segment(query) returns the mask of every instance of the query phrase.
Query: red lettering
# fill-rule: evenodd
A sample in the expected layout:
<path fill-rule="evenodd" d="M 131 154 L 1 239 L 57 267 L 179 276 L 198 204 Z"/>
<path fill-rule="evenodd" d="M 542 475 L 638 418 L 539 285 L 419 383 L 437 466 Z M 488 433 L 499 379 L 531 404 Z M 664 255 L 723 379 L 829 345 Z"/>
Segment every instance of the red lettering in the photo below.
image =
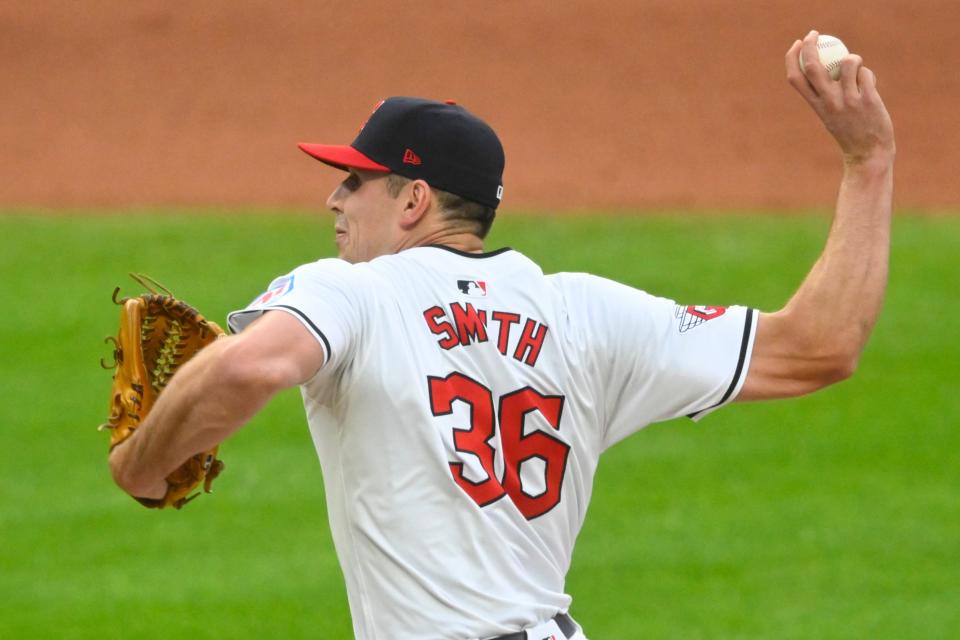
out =
<path fill-rule="evenodd" d="M 548 329 L 546 325 L 537 323 L 534 319 L 527 319 L 520 339 L 518 343 L 513 357 L 517 360 L 521 360 L 530 366 L 535 366 Z M 526 358 L 524 360 L 524 352 L 527 352 Z"/>
<path fill-rule="evenodd" d="M 527 386 L 499 398 L 499 420 L 493 409 L 494 397 L 489 389 L 461 373 L 455 372 L 444 378 L 429 376 L 430 410 L 435 417 L 451 415 L 455 401 L 469 406 L 470 424 L 451 427 L 457 460 L 448 464 L 455 481 L 478 506 L 484 507 L 507 495 L 529 521 L 548 512 L 560 502 L 570 446 L 552 432 L 559 432 L 564 400 L 562 395 L 545 395 Z M 545 466 L 542 482 L 544 490 L 536 495 L 523 487 L 523 465 L 534 459 L 540 459 Z M 466 456 L 474 456 L 486 476 L 478 481 L 469 480 L 464 473 Z M 496 450 L 491 442 L 496 436 L 496 423 L 500 426 L 500 443 L 504 464 L 503 480 L 498 480 L 495 472 Z M 527 433 L 525 422 L 536 411 L 550 428 L 545 429 L 533 428 L 539 420 L 535 420 Z"/>
<path fill-rule="evenodd" d="M 457 332 L 460 338 L 460 344 L 467 346 L 472 342 L 486 342 L 488 338 L 486 330 L 486 325 L 487 319 L 485 310 L 476 311 L 471 303 L 467 303 L 465 308 L 458 303 L 451 303 L 451 309 Z"/>
<path fill-rule="evenodd" d="M 436 335 L 445 337 L 437 342 L 443 349 L 448 350 L 460 343 L 453 326 L 450 322 L 445 319 L 445 311 L 439 306 L 435 306 L 423 312 L 424 317 L 431 332 Z M 442 322 L 438 319 L 444 318 Z"/>
<path fill-rule="evenodd" d="M 457 452 L 475 455 L 487 477 L 475 483 L 464 476 L 463 461 L 448 463 L 457 484 L 480 506 L 485 506 L 501 498 L 506 493 L 495 475 L 495 450 L 489 442 L 495 434 L 495 417 L 491 391 L 479 383 L 460 373 L 452 373 L 445 378 L 428 377 L 431 409 L 434 416 L 450 415 L 455 400 L 466 403 L 470 409 L 470 425 L 466 428 L 453 428 L 453 439 Z"/>
<path fill-rule="evenodd" d="M 501 354 L 507 355 L 507 350 L 511 325 L 519 323 L 520 319 L 520 315 L 506 312 L 494 311 L 491 318 L 499 323 L 499 330 L 497 347 Z"/>
<path fill-rule="evenodd" d="M 536 409 L 554 430 L 558 431 L 565 397 L 544 395 L 528 387 L 501 397 L 499 415 L 504 463 L 503 488 L 528 520 L 535 518 L 549 511 L 559 503 L 570 445 L 542 430 L 533 430 L 528 434 L 524 435 L 526 418 Z M 545 463 L 545 491 L 539 495 L 532 495 L 522 488 L 521 470 L 523 463 L 537 457 Z"/>

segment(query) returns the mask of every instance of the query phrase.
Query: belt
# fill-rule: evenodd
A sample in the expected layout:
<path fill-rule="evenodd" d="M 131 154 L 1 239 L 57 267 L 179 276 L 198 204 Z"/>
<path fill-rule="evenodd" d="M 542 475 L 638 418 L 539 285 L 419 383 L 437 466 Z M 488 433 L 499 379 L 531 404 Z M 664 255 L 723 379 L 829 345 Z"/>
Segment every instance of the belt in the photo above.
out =
<path fill-rule="evenodd" d="M 563 613 L 559 613 L 552 619 L 561 630 L 568 640 L 577 632 L 577 626 L 569 615 Z M 491 640 L 527 640 L 527 635 L 526 630 L 492 638 Z"/>

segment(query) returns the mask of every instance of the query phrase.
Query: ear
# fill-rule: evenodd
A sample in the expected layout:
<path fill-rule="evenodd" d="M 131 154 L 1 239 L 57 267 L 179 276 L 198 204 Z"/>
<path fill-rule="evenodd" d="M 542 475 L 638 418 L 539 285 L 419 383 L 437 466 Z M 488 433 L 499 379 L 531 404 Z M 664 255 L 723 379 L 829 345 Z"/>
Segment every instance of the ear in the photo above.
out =
<path fill-rule="evenodd" d="M 432 190 L 428 183 L 419 179 L 409 183 L 405 186 L 401 196 L 404 200 L 400 221 L 401 227 L 406 230 L 413 228 L 421 221 L 432 206 L 433 197 Z"/>

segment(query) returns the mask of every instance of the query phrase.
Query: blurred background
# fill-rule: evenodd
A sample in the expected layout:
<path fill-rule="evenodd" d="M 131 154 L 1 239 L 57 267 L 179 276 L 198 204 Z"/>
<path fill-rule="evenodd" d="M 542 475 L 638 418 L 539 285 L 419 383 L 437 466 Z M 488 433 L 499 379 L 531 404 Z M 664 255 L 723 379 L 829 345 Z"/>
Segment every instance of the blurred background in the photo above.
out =
<path fill-rule="evenodd" d="M 845 3 L 819 1 L 457 2 L 144 1 L 0 2 L 0 292 L 6 302 L 0 329 L 0 638 L 350 638 L 349 610 L 326 519 L 322 480 L 296 389 L 283 394 L 220 450 L 227 467 L 211 494 L 178 511 L 147 511 L 113 486 L 106 464 L 107 435 L 94 429 L 106 419 L 111 372 L 99 368 L 120 315 L 109 294 L 140 292 L 126 272 L 147 272 L 218 322 L 296 265 L 335 254 L 332 221 L 322 203 L 343 175 L 306 157 L 295 146 L 298 141 L 348 143 L 379 99 L 394 94 L 456 100 L 497 128 L 507 153 L 504 203 L 487 246 L 514 246 L 551 271 L 589 271 L 689 304 L 745 304 L 772 311 L 786 302 L 822 249 L 842 167 L 834 143 L 784 78 L 783 53 L 811 28 L 840 37 L 876 71 L 897 131 L 898 152 L 890 287 L 884 311 L 854 379 L 804 399 L 730 407 L 697 425 L 685 420 L 650 427 L 611 449 L 601 461 L 592 503 L 568 579 L 574 614 L 592 638 L 951 638 L 960 626 L 960 359 L 959 162 L 957 1 Z"/>
<path fill-rule="evenodd" d="M 953 29 L 960 16 L 956 0 L 892 1 L 864 3 L 706 0 L 685 4 L 667 0 L 625 1 L 359 2 L 226 0 L 147 2 L 106 0 L 23 2 L 0 2 L 0 176 L 0 204 L 31 207 L 142 206 L 315 206 L 322 203 L 324 176 L 295 147 L 296 141 L 349 142 L 379 99 L 394 94 L 454 99 L 491 122 L 506 147 L 505 206 L 530 209 L 628 209 L 640 207 L 789 208 L 831 204 L 838 165 L 832 142 L 784 79 L 783 53 L 811 28 L 839 36 L 876 71 L 898 133 L 898 205 L 938 210 L 960 201 L 960 183 L 952 175 L 960 157 L 955 108 L 960 78 L 951 68 L 960 51 Z"/>

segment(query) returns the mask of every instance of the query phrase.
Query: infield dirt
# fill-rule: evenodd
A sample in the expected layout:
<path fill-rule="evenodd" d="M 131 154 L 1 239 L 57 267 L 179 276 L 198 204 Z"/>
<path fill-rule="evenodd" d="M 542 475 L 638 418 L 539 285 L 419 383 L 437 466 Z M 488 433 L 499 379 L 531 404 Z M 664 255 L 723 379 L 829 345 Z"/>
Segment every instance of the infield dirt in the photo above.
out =
<path fill-rule="evenodd" d="M 950 62 L 960 58 L 960 41 L 955 36 L 960 7 L 956 1 L 854 3 L 741 0 L 615 2 L 351 2 L 223 0 L 120 3 L 92 0 L 82 3 L 5 3 L 0 8 L 0 87 L 0 207 L 252 206 L 320 207 L 339 175 L 322 169 L 295 149 L 297 141 L 348 142 L 379 98 L 399 94 L 455 99 L 489 121 L 500 133 L 506 149 L 505 207 L 558 210 L 644 208 L 781 209 L 830 206 L 841 169 L 833 143 L 783 77 L 783 52 L 810 28 L 840 36 L 875 69 L 898 132 L 897 206 L 948 209 L 960 204 L 960 130 L 957 119 L 960 76 Z"/>

